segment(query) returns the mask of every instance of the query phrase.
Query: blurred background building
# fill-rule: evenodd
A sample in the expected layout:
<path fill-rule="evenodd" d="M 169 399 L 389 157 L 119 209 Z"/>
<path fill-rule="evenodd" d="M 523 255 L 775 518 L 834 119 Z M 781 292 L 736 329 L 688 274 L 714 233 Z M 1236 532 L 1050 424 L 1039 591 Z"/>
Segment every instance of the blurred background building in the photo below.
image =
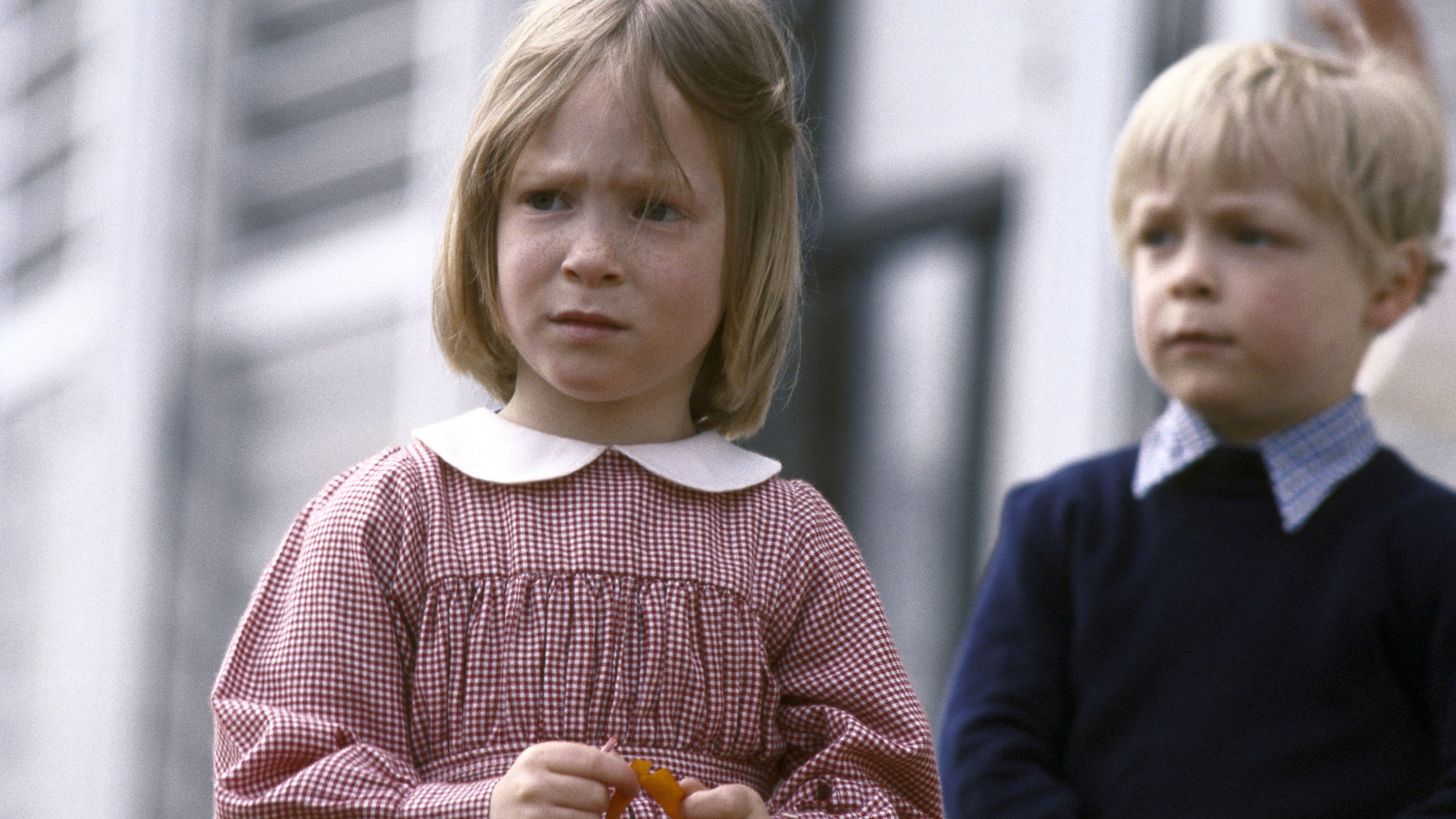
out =
<path fill-rule="evenodd" d="M 328 477 L 426 423 L 486 401 L 478 388 L 443 368 L 428 327 L 428 288 L 447 182 L 481 75 L 511 19 L 512 0 L 0 0 L 0 423 L 0 817 L 197 817 L 210 815 L 210 685 L 251 589 L 291 518 Z M 749 443 L 825 489 L 860 538 L 917 687 L 933 716 L 1005 487 L 1072 458 L 1133 439 L 1161 406 L 1132 354 L 1124 284 L 1110 243 L 1103 201 L 1111 142 L 1137 90 L 1164 64 L 1205 39 L 1310 33 L 1295 0 L 781 0 L 804 46 L 807 103 L 821 176 L 802 347 L 768 429 Z M 1434 302 L 1383 340 L 1365 377 L 1381 430 L 1431 473 L 1456 482 L 1456 288 L 1448 284 Z M 1416 0 L 1447 96 L 1456 78 L 1456 2 Z"/>

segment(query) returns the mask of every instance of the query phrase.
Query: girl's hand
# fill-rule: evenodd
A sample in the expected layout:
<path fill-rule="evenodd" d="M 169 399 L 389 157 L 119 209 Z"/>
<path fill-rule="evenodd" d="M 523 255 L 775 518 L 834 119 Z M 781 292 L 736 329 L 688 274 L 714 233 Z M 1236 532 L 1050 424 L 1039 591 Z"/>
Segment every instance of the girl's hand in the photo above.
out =
<path fill-rule="evenodd" d="M 489 816 L 494 819 L 599 819 L 608 806 L 611 788 L 635 795 L 639 788 L 635 773 L 620 756 L 588 746 L 570 742 L 546 742 L 527 747 L 496 784 L 491 796 Z"/>
<path fill-rule="evenodd" d="M 680 783 L 687 795 L 683 803 L 683 819 L 768 819 L 769 815 L 764 801 L 753 788 L 742 784 L 729 784 L 710 789 L 701 781 L 686 777 Z"/>

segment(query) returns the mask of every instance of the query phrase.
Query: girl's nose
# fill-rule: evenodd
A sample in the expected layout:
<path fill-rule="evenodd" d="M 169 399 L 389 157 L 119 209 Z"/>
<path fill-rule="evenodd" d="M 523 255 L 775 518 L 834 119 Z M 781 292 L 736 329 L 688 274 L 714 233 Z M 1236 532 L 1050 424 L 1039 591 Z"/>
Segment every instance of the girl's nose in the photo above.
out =
<path fill-rule="evenodd" d="M 619 283 L 623 278 L 622 255 L 622 243 L 626 238 L 620 228 L 606 223 L 604 219 L 585 214 L 575 227 L 567 253 L 563 259 L 561 268 L 564 275 L 589 286 L 599 286 Z"/>

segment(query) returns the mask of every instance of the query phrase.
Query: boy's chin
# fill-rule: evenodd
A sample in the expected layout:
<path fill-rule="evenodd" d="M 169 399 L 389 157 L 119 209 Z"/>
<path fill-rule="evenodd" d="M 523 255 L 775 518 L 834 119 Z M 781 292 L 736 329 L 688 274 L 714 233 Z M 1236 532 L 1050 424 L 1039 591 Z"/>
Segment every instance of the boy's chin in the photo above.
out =
<path fill-rule="evenodd" d="M 1223 439 L 1235 443 L 1251 443 L 1266 435 L 1265 431 L 1274 420 L 1256 397 L 1228 389 L 1189 389 L 1184 385 L 1184 389 L 1165 390 L 1165 394 L 1181 403 L 1200 417 Z"/>

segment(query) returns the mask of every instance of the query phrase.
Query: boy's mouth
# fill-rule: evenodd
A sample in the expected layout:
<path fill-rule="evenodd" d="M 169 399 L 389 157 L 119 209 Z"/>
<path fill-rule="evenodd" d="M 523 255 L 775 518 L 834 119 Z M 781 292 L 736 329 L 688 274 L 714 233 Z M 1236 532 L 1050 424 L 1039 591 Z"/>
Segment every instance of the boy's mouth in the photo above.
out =
<path fill-rule="evenodd" d="M 1230 346 L 1235 341 L 1231 335 L 1199 330 L 1184 330 L 1171 333 L 1165 337 L 1164 346 L 1172 348 L 1187 348 L 1198 349 Z"/>

